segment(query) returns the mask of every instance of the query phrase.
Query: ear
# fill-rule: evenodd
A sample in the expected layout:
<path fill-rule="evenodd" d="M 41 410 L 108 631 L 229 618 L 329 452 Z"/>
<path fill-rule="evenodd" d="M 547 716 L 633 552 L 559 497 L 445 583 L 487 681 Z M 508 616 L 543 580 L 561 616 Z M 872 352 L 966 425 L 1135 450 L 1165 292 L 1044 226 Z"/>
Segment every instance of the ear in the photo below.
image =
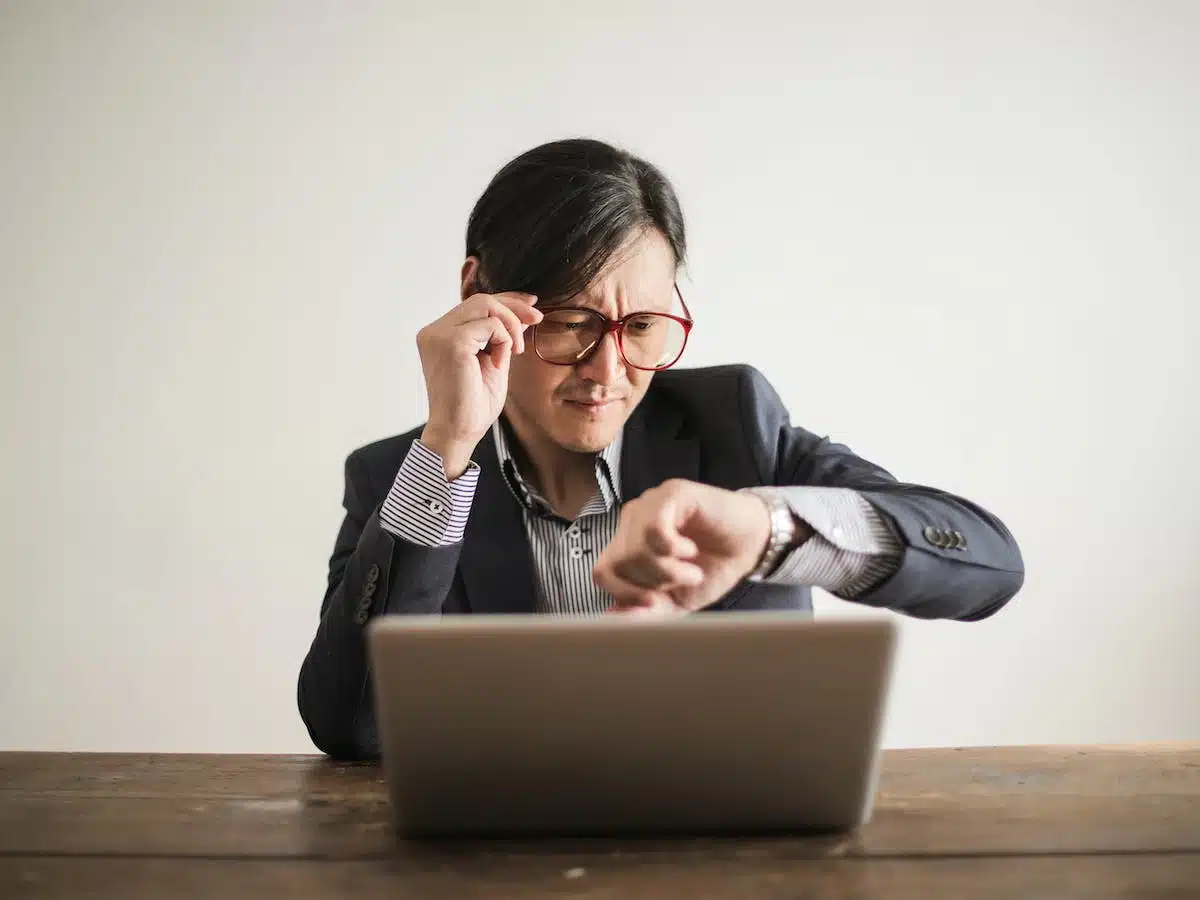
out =
<path fill-rule="evenodd" d="M 478 292 L 478 278 L 480 266 L 480 259 L 475 256 L 468 256 L 463 263 L 460 276 L 460 299 L 464 301 Z"/>

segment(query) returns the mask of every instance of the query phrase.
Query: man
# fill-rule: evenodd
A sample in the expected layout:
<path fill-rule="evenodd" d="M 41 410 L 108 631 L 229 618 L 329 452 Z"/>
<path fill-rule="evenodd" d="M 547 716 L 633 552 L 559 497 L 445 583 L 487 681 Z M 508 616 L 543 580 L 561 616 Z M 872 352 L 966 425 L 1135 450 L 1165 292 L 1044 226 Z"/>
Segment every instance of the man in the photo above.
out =
<path fill-rule="evenodd" d="M 967 500 L 927 487 L 903 483 L 845 448 L 792 425 L 776 392 L 748 365 L 675 371 L 693 322 L 675 281 L 686 252 L 684 223 L 673 188 L 655 166 L 596 141 L 572 140 L 540 146 L 510 162 L 493 179 L 470 215 L 460 303 L 417 334 L 431 414 L 422 428 L 357 449 L 346 461 L 345 519 L 336 541 L 317 633 L 299 674 L 298 697 L 302 716 L 317 747 L 338 757 L 365 757 L 379 752 L 363 633 L 370 618 L 385 614 L 602 613 L 635 614 L 809 608 L 814 584 L 846 599 L 922 618 L 983 619 L 1006 605 L 1023 583 L 1023 562 L 1014 539 L 999 519 Z"/>

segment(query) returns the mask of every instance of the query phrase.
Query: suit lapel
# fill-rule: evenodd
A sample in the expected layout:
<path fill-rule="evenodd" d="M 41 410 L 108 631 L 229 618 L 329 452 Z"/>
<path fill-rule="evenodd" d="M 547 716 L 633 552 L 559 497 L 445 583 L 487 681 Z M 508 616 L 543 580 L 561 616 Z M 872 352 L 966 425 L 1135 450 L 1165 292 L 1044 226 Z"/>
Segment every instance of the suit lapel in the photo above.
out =
<path fill-rule="evenodd" d="M 520 506 L 512 495 L 501 472 L 493 438 L 490 429 L 473 454 L 481 470 L 467 526 L 459 564 L 470 611 L 477 614 L 532 613 L 536 611 L 536 593 L 530 550 Z"/>
<path fill-rule="evenodd" d="M 633 500 L 646 491 L 672 478 L 696 480 L 699 472 L 700 450 L 698 440 L 684 429 L 684 418 L 680 410 L 662 400 L 652 389 L 626 424 L 621 463 L 622 501 Z"/>

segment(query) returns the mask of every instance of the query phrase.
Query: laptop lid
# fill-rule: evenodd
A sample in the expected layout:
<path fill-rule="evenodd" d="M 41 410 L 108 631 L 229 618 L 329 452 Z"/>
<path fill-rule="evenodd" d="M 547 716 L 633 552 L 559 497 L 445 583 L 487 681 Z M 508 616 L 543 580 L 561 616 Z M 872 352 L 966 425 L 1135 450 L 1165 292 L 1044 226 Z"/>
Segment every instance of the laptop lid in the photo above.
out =
<path fill-rule="evenodd" d="M 565 835 L 661 833 L 703 834 L 848 829 L 864 822 L 871 813 L 884 710 L 893 664 L 896 624 L 891 616 L 817 620 L 804 613 L 758 612 L 659 618 L 506 616 L 380 617 L 369 625 L 368 641 L 384 766 L 397 830 L 410 836 Z"/>

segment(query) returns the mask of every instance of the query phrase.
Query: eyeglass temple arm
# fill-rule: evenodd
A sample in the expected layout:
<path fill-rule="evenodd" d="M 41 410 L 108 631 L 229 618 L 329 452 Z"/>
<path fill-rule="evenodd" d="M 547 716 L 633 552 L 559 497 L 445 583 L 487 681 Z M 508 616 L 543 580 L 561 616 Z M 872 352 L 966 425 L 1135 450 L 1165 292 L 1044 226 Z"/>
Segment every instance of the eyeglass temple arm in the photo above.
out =
<path fill-rule="evenodd" d="M 677 281 L 674 285 L 675 291 L 680 300 L 684 316 L 689 322 L 693 321 L 693 317 L 691 316 L 690 311 L 680 290 Z"/>

